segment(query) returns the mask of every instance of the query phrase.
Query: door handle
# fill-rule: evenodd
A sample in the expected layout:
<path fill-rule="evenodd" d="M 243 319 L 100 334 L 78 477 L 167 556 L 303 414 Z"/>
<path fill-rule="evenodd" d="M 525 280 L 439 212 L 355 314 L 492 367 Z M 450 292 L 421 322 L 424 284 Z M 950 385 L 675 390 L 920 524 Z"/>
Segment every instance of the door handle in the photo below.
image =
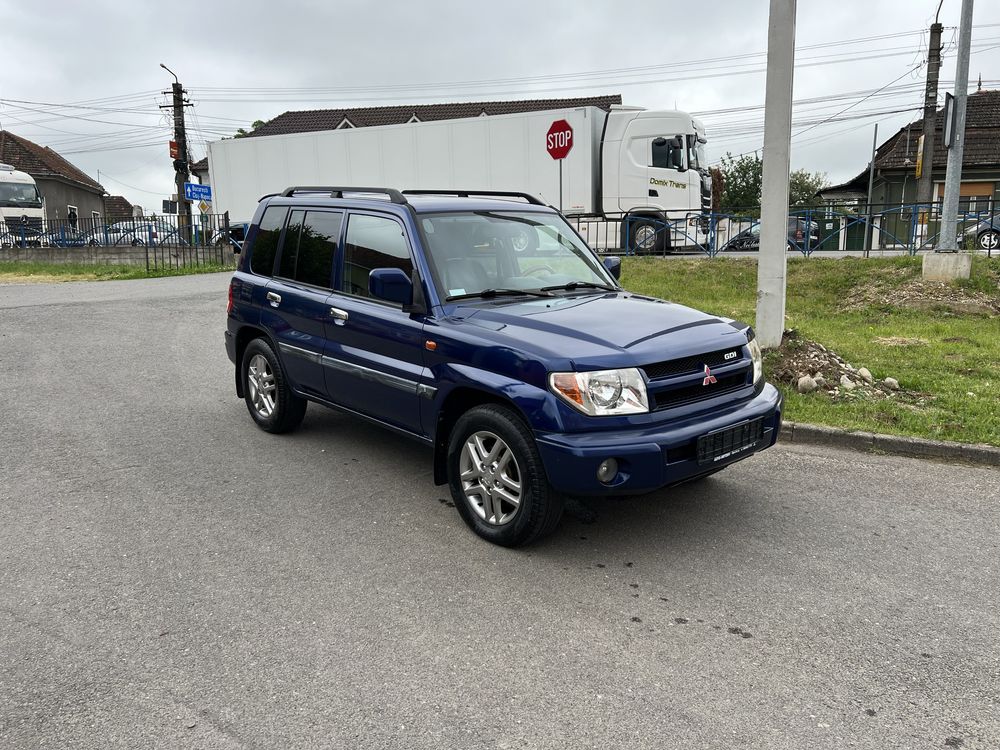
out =
<path fill-rule="evenodd" d="M 279 294 L 272 292 L 267 292 L 266 297 L 269 302 L 270 302 L 272 307 L 277 307 L 280 303 L 282 298 Z"/>
<path fill-rule="evenodd" d="M 347 311 L 337 308 L 331 307 L 329 312 L 331 317 L 336 321 L 342 324 L 343 322 L 347 321 L 349 316 Z"/>

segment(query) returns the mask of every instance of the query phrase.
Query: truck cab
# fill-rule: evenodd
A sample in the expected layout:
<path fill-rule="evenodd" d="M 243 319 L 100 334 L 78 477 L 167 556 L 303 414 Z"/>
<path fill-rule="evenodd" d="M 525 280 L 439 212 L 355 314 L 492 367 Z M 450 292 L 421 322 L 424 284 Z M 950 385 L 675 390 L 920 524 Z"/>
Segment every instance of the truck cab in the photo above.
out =
<path fill-rule="evenodd" d="M 628 247 L 653 250 L 655 246 L 693 245 L 700 240 L 702 214 L 711 209 L 711 183 L 704 148 L 707 141 L 703 124 L 689 114 L 678 111 L 651 111 L 638 108 L 615 106 L 608 115 L 602 147 L 602 164 L 603 176 L 602 207 L 606 216 L 623 216 L 623 236 L 628 226 Z M 671 232 L 664 231 L 669 223 Z"/>
<path fill-rule="evenodd" d="M 28 244 L 39 244 L 43 229 L 44 213 L 42 197 L 33 178 L 29 174 L 15 169 L 12 165 L 0 163 L 0 244 L 9 246 L 23 243 Z"/>

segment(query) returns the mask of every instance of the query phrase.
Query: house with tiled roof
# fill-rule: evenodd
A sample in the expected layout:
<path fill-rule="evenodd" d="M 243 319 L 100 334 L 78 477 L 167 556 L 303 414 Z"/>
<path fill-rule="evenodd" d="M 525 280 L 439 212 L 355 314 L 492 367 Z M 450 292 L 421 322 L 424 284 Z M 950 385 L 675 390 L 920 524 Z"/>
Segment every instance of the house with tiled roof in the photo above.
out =
<path fill-rule="evenodd" d="M 123 196 L 109 196 L 104 196 L 104 214 L 106 223 L 111 224 L 123 220 L 134 218 L 134 206 Z"/>
<path fill-rule="evenodd" d="M 13 165 L 15 169 L 25 172 L 33 177 L 43 198 L 46 218 L 55 221 L 63 221 L 75 214 L 81 221 L 81 226 L 91 220 L 102 220 L 104 213 L 104 187 L 50 148 L 41 146 L 6 130 L 0 130 L 0 162 Z"/>
<path fill-rule="evenodd" d="M 348 128 L 354 128 L 479 117 L 591 106 L 610 111 L 611 105 L 621 105 L 621 95 L 605 96 L 551 99 L 451 103 L 294 111 L 285 112 L 248 133 L 246 137 L 257 137 Z"/>
<path fill-rule="evenodd" d="M 978 211 L 991 210 L 1000 194 L 1000 90 L 980 90 L 968 96 L 960 198 L 962 211 Z M 873 204 L 910 204 L 916 201 L 916 166 L 918 146 L 922 132 L 922 119 L 906 125 L 877 147 L 874 165 Z M 870 164 L 854 178 L 844 183 L 823 189 L 817 194 L 829 203 L 866 201 Z M 937 111 L 935 123 L 935 139 L 932 176 L 934 186 L 933 201 L 942 201 L 948 151 L 943 143 L 944 108 Z"/>

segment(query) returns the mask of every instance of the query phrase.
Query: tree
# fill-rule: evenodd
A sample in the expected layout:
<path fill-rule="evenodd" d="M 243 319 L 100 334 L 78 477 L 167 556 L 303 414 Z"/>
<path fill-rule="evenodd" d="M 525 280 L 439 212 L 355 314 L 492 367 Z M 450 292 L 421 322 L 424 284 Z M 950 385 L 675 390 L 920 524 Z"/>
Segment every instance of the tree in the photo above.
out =
<path fill-rule="evenodd" d="M 826 174 L 817 172 L 811 173 L 802 169 L 791 171 L 789 178 L 789 200 L 790 206 L 801 207 L 810 207 L 819 206 L 821 202 L 816 193 L 830 184 Z"/>
<path fill-rule="evenodd" d="M 267 121 L 260 120 L 256 120 L 251 124 L 251 129 L 252 130 L 248 131 L 243 128 L 239 128 L 233 138 L 241 138 L 245 137 L 249 135 L 255 130 L 261 127 L 267 123 Z"/>
<path fill-rule="evenodd" d="M 723 186 L 721 208 L 724 213 L 758 212 L 760 207 L 762 180 L 762 160 L 757 153 L 734 157 L 728 152 L 721 162 L 721 169 L 723 177 Z"/>

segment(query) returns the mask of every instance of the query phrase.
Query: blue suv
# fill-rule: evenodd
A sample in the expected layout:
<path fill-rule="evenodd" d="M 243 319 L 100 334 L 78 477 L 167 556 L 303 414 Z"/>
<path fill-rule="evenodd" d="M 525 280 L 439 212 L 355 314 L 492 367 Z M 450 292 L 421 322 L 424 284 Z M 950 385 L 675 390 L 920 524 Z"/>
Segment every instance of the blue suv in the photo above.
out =
<path fill-rule="evenodd" d="M 235 387 L 259 428 L 277 434 L 297 428 L 309 401 L 351 413 L 432 446 L 435 483 L 448 485 L 462 519 L 481 537 L 506 547 L 529 543 L 553 529 L 561 516 L 564 496 L 642 493 L 705 476 L 774 444 L 780 429 L 782 402 L 779 392 L 763 380 L 760 349 L 748 325 L 621 289 L 619 258 L 599 259 L 557 211 L 525 193 L 406 191 L 378 188 L 296 187 L 262 199 L 253 218 L 229 290 L 226 349 L 235 366 Z"/>

